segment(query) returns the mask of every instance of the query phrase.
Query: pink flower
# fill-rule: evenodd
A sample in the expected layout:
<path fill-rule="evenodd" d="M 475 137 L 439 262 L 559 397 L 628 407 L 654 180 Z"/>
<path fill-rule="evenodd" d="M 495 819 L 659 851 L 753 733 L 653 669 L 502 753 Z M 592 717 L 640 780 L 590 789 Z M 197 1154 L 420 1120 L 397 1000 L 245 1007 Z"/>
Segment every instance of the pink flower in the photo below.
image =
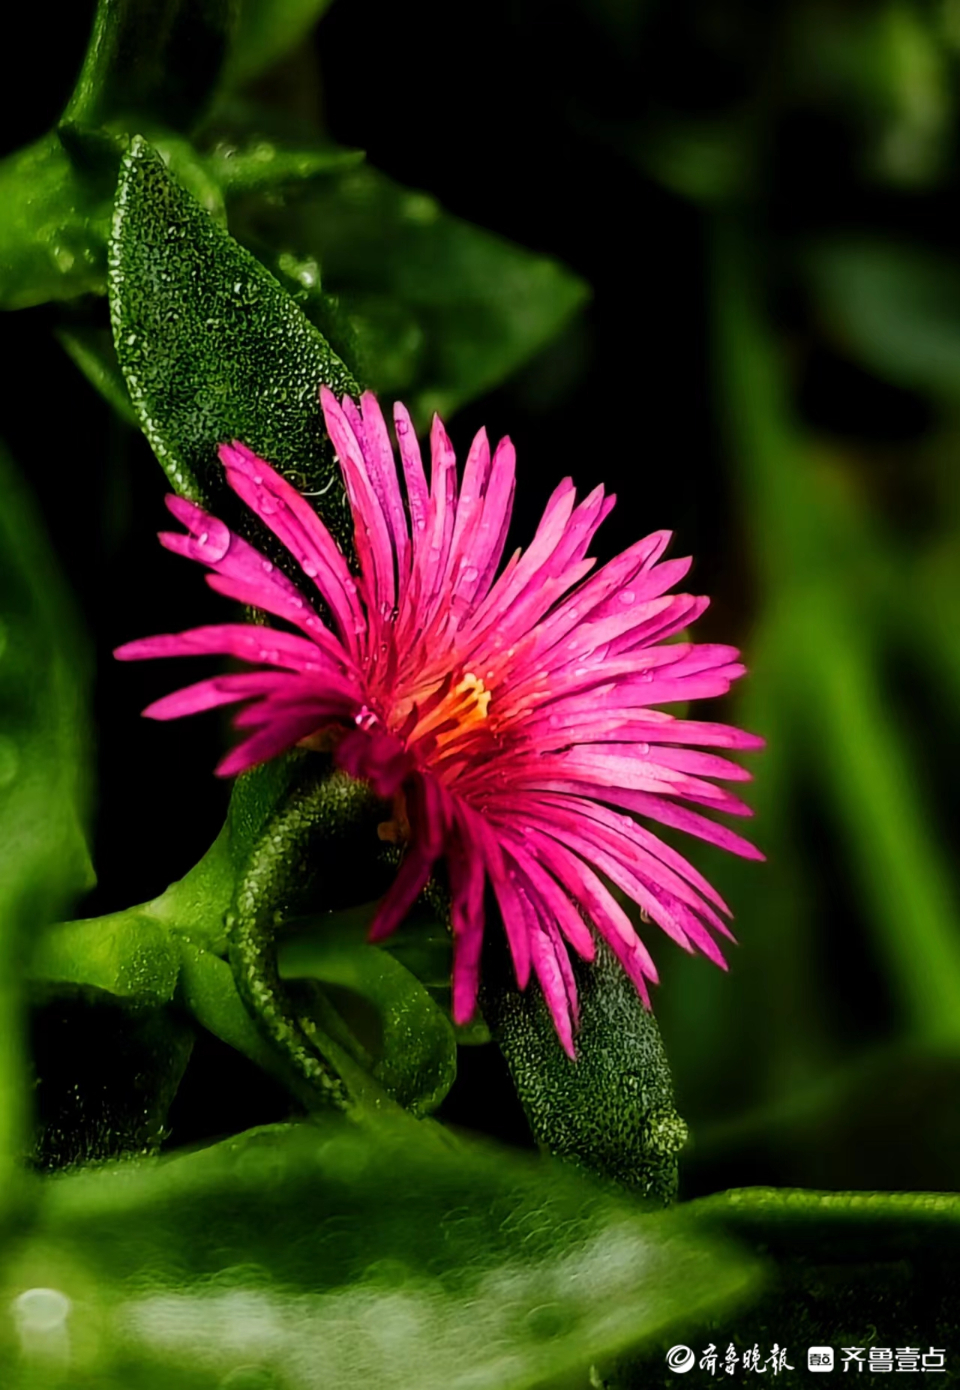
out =
<path fill-rule="evenodd" d="M 249 734 L 216 769 L 222 775 L 238 773 L 302 743 L 332 748 L 337 764 L 394 802 L 394 818 L 380 833 L 407 842 L 401 868 L 375 919 L 371 939 L 383 939 L 403 920 L 441 855 L 446 860 L 452 897 L 454 1018 L 464 1023 L 475 1009 L 488 882 L 499 905 L 520 988 L 536 973 L 565 1050 L 573 1057 L 578 1000 L 567 948 L 590 960 L 595 948 L 589 922 L 611 947 L 647 1005 L 656 968 L 609 882 L 683 947 L 725 966 L 713 933 L 728 936 L 725 902 L 694 868 L 636 817 L 684 830 L 745 857 L 763 858 L 747 841 L 682 803 L 748 816 L 749 808 L 713 780 L 748 780 L 746 770 L 705 748 L 755 749 L 763 740 L 726 725 L 677 718 L 652 706 L 722 695 L 744 670 L 731 646 L 671 641 L 707 608 L 708 599 L 670 592 L 689 570 L 690 559 L 661 561 L 670 533 L 648 535 L 593 574 L 587 547 L 615 501 L 599 487 L 577 505 L 572 480 L 565 479 L 551 496 L 532 543 L 500 568 L 515 490 L 515 452 L 507 438 L 491 453 L 483 430 L 473 441 L 459 486 L 454 451 L 439 418 L 432 423 L 430 487 L 408 413 L 399 403 L 393 412 L 405 484 L 405 504 L 384 417 L 371 393 L 358 406 L 323 389 L 320 398 L 352 508 L 359 572 L 354 573 L 310 505 L 288 482 L 239 442 L 219 448 L 228 483 L 291 553 L 330 611 L 329 628 L 291 580 L 223 523 L 182 498 L 168 497 L 168 507 L 189 533 L 163 533 L 162 545 L 210 567 L 208 582 L 219 593 L 269 612 L 296 630 L 231 623 L 131 642 L 115 652 L 122 659 L 217 653 L 248 661 L 255 669 L 202 681 L 155 702 L 143 713 L 162 720 L 243 701 L 236 725 Z"/>

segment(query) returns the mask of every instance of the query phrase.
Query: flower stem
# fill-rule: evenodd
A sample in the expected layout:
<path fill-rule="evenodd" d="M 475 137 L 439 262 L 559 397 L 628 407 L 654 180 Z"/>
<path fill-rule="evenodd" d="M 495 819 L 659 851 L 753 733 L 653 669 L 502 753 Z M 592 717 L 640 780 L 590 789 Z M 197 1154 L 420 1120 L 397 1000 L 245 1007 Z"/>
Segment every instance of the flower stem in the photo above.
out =
<path fill-rule="evenodd" d="M 311 883 L 321 876 L 336 875 L 351 838 L 368 828 L 373 839 L 375 819 L 383 815 L 368 786 L 336 770 L 296 785 L 264 826 L 238 876 L 233 908 L 227 918 L 229 959 L 239 995 L 260 1030 L 290 1064 L 321 1104 L 345 1110 L 349 1103 L 347 1087 L 330 1052 L 319 1029 L 302 1019 L 279 977 L 276 947 L 277 926 L 294 910 Z"/>

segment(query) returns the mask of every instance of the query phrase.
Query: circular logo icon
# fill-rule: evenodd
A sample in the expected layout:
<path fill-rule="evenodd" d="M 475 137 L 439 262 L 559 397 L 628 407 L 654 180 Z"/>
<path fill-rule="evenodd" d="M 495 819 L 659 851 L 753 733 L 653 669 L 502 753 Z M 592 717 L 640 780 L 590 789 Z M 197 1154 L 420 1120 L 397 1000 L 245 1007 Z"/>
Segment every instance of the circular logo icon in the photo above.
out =
<path fill-rule="evenodd" d="M 669 1369 L 676 1373 L 686 1373 L 693 1367 L 695 1360 L 695 1355 L 692 1349 L 684 1345 L 678 1345 L 671 1348 L 666 1355 L 666 1362 Z"/>

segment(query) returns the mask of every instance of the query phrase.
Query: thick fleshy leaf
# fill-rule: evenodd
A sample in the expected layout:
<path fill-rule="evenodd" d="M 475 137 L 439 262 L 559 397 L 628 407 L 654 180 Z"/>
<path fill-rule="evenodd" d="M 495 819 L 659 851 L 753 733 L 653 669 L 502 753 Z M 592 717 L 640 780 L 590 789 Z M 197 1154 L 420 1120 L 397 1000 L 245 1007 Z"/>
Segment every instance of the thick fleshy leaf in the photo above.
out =
<path fill-rule="evenodd" d="M 0 1204 L 12 1182 L 9 1166 L 24 1149 L 25 1109 L 20 978 L 31 941 L 64 909 L 72 895 L 91 886 L 93 879 L 83 828 L 87 804 L 85 691 L 87 663 L 77 620 L 32 501 L 6 454 L 0 449 Z"/>
<path fill-rule="evenodd" d="M 127 130 L 155 123 L 183 131 L 191 130 L 203 113 L 217 84 L 233 28 L 235 6 L 232 0 L 99 0 L 89 47 L 78 81 L 64 117 L 93 126 L 118 121 Z"/>
<path fill-rule="evenodd" d="M 328 310 L 323 294 L 339 297 L 347 311 L 361 356 L 357 367 L 367 384 L 386 394 L 399 394 L 424 422 L 434 410 L 445 414 L 501 381 L 551 340 L 586 296 L 586 286 L 557 262 L 536 255 L 444 212 L 431 196 L 404 189 L 366 166 L 318 184 L 309 196 L 283 209 L 250 202 L 237 208 L 234 223 L 238 235 L 266 258 L 270 248 L 284 242 L 318 263 L 323 292 L 306 295 L 303 308 L 325 323 Z"/>
<path fill-rule="evenodd" d="M 435 1110 L 449 1090 L 456 1076 L 456 1041 L 451 1023 L 415 976 L 383 949 L 329 934 L 321 919 L 310 932 L 299 932 L 282 947 L 279 959 L 281 976 L 291 979 L 312 978 L 335 988 L 331 1001 L 371 1052 L 369 1068 L 373 1076 L 399 1104 L 419 1115 Z M 351 1005 L 354 998 L 366 1002 L 377 1021 L 371 1037 L 363 1018 Z"/>
<path fill-rule="evenodd" d="M 344 1121 L 255 1131 L 181 1159 L 63 1178 L 47 1186 L 39 1223 L 30 1238 L 4 1266 L 4 1317 L 18 1320 L 24 1355 L 19 1390 L 49 1381 L 56 1348 L 73 1384 L 109 1390 L 281 1385 L 287 1390 L 369 1390 L 459 1390 L 513 1390 L 573 1375 L 585 1380 L 591 1364 L 646 1341 L 681 1318 L 686 1333 L 710 1310 L 727 1309 L 753 1287 L 758 1266 L 715 1241 L 691 1236 L 682 1215 L 646 1215 L 567 1172 L 504 1149 L 454 1140 L 428 1124 L 400 1120 L 356 1126 Z M 46 1290 L 48 1320 L 31 1317 L 33 1306 Z"/>
<path fill-rule="evenodd" d="M 579 999 L 580 1026 L 576 1036 L 577 1060 L 571 1061 L 557 1042 L 555 1025 L 539 989 L 517 990 L 506 961 L 489 970 L 481 999 L 484 1014 L 505 1057 L 535 1138 L 555 1155 L 611 1180 L 651 1200 L 669 1202 L 677 1193 L 677 1155 L 687 1136 L 686 1126 L 675 1110 L 671 1075 L 656 1022 L 610 949 L 599 940 L 593 962 L 573 961 Z"/>
<path fill-rule="evenodd" d="M 77 171 L 57 134 L 51 134 L 0 161 L 0 205 L 4 209 L 0 224 L 0 309 L 20 309 L 52 300 L 70 300 L 87 293 L 104 293 L 106 277 L 105 248 L 110 218 L 109 194 Z"/>
<path fill-rule="evenodd" d="M 272 276 L 205 213 L 193 198 L 172 179 L 150 146 L 137 137 L 123 162 L 110 253 L 110 297 L 114 336 L 120 365 L 142 426 L 176 490 L 197 500 L 210 500 L 222 485 L 215 445 L 238 438 L 282 470 L 302 491 L 314 495 L 330 527 L 344 536 L 346 516 L 341 487 L 316 400 L 321 382 L 338 392 L 356 389 L 348 371 Z"/>
<path fill-rule="evenodd" d="M 72 985 L 92 987 L 120 999 L 151 1007 L 169 1002 L 173 997 L 179 969 L 179 951 L 176 941 L 165 928 L 145 911 L 133 910 L 102 918 L 61 923 L 49 929 L 40 940 L 29 966 L 29 978 L 53 985 Z"/>

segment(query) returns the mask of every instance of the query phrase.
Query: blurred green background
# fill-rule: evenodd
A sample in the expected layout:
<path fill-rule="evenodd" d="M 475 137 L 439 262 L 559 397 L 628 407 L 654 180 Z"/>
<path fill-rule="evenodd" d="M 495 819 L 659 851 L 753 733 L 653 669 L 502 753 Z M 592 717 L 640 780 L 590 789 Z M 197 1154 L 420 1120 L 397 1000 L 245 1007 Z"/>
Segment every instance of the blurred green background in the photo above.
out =
<path fill-rule="evenodd" d="M 654 527 L 675 529 L 674 554 L 695 554 L 694 585 L 715 598 L 699 637 L 742 644 L 752 673 L 734 698 L 707 712 L 766 734 L 770 749 L 755 761 L 755 837 L 770 862 L 743 866 L 697 845 L 691 854 L 734 906 L 739 940 L 727 976 L 645 931 L 664 978 L 654 1002 L 694 1140 L 685 1164 L 685 1195 L 748 1182 L 838 1187 L 955 1188 L 960 1184 L 960 884 L 955 866 L 960 762 L 960 281 L 957 129 L 960 7 L 956 4 L 613 0 L 500 0 L 459 12 L 437 0 L 337 0 L 312 34 L 256 81 L 247 96 L 284 128 L 322 131 L 422 198 L 361 181 L 344 187 L 367 218 L 353 222 L 323 198 L 230 211 L 230 229 L 251 245 L 285 246 L 278 269 L 305 289 L 317 274 L 337 301 L 316 308 L 335 345 L 364 345 L 371 384 L 446 409 L 459 450 L 479 425 L 513 436 L 521 459 L 515 542 L 525 540 L 557 478 L 570 472 L 584 491 L 604 480 L 621 499 L 598 542 L 602 559 Z M 145 443 L 92 392 L 50 331 L 98 323 L 84 311 L 38 304 L 0 318 L 7 442 L 29 471 L 96 648 L 99 794 L 95 855 L 100 884 L 81 909 L 92 916 L 152 896 L 198 859 L 221 821 L 227 790 L 211 776 L 215 740 L 209 720 L 175 731 L 142 723 L 136 713 L 155 693 L 156 672 L 113 665 L 110 648 L 136 634 L 215 619 L 221 603 L 154 543 L 166 484 Z M 93 4 L 64 4 L 11 17 L 10 50 L 34 55 L 30 91 L 0 93 L 4 152 L 39 137 L 62 111 L 82 60 Z M 485 310 L 517 298 L 507 261 L 464 232 L 442 240 L 400 290 L 409 226 L 433 226 L 438 207 L 569 266 L 591 290 L 584 308 L 574 281 L 547 281 L 557 313 L 541 326 L 542 297 L 514 317 L 518 339 L 478 350 Z M 205 1042 L 168 1117 L 172 1145 L 278 1116 L 275 1097 L 234 1057 Z M 500 1061 L 490 1047 L 466 1050 L 446 1116 L 522 1140 L 524 1124 Z M 62 1054 L 72 1023 L 64 1005 L 60 1031 L 40 1030 L 40 1054 Z M 141 777 L 152 791 L 130 809 Z"/>

